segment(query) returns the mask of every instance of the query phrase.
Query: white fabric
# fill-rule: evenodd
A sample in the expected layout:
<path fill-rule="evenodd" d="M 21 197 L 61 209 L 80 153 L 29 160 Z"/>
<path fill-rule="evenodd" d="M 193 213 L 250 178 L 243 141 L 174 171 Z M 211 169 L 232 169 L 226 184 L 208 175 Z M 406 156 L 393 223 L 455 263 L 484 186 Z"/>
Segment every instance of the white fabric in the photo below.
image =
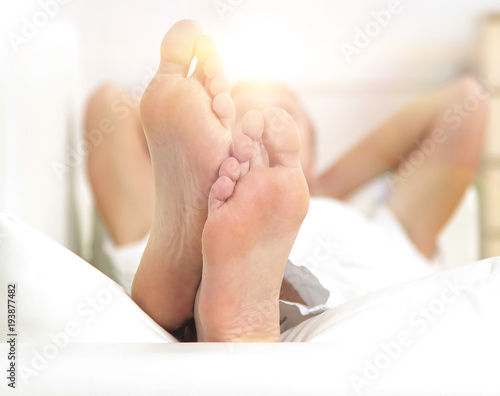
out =
<path fill-rule="evenodd" d="M 131 290 L 133 279 L 140 263 L 141 258 L 149 238 L 149 234 L 140 240 L 133 243 L 119 246 L 116 245 L 108 232 L 105 232 L 103 238 L 103 250 L 111 262 L 112 275 L 123 288 L 128 295 L 131 295 Z"/>
<path fill-rule="evenodd" d="M 288 303 L 297 306 L 302 315 L 317 314 L 364 294 L 430 274 L 440 268 L 438 258 L 431 263 L 416 249 L 395 217 L 387 207 L 381 206 L 370 219 L 350 205 L 328 198 L 311 198 L 309 211 L 298 235 L 290 256 L 290 261 L 285 272 L 285 277 L 295 288 L 308 305 Z M 112 264 L 114 277 L 130 296 L 131 285 L 147 242 L 148 236 L 132 244 L 116 246 L 107 233 L 104 237 L 103 249 Z M 293 266 L 306 268 L 313 276 L 307 277 Z"/>
<path fill-rule="evenodd" d="M 389 210 L 382 205 L 371 220 L 350 205 L 327 198 L 312 198 L 309 211 L 303 223 L 289 258 L 295 265 L 307 267 L 330 293 L 329 301 L 323 302 L 327 308 L 331 308 L 364 294 L 430 274 L 439 268 L 437 264 L 426 260 L 411 243 L 401 226 Z M 316 300 L 313 289 L 303 284 L 300 276 L 289 280 L 307 302 Z"/>
<path fill-rule="evenodd" d="M 90 265 L 42 234 L 4 215 L 0 215 L 0 278 L 4 287 L 7 282 L 17 283 L 17 304 L 18 308 L 17 329 L 23 342 L 50 342 L 52 337 L 62 333 L 67 334 L 70 342 L 106 342 L 110 343 L 131 342 L 176 342 L 175 338 L 170 335 L 145 314 L 126 294 L 121 287 Z M 6 318 L 6 304 L 2 303 L 0 307 L 0 318 Z M 6 332 L 0 332 L 0 341 L 5 342 Z M 1 301 L 5 301 L 6 291 L 1 289 Z"/>
<path fill-rule="evenodd" d="M 497 374 L 500 349 L 500 258 L 494 258 L 440 273 L 360 297 L 302 323 L 281 335 L 282 341 L 317 343 L 335 343 L 335 352 L 343 358 L 331 357 L 325 362 L 336 377 L 336 394 L 369 394 L 384 395 L 388 394 L 433 395 L 455 394 L 468 395 L 495 395 L 500 393 L 500 381 Z"/>
<path fill-rule="evenodd" d="M 363 296 L 306 321 L 283 335 L 283 341 L 294 341 L 278 344 L 180 344 L 160 328 L 104 275 L 59 245 L 32 229 L 0 214 L 0 280 L 17 283 L 18 383 L 16 394 L 85 395 L 103 394 L 110 395 L 160 394 L 205 395 L 301 395 L 305 394 L 374 395 L 440 395 L 499 394 L 498 362 L 500 354 L 500 259 L 491 259 Z M 0 332 L 0 367 L 7 367 L 8 346 L 4 332 Z M 4 290 L 0 295 L 0 328 L 6 328 L 5 294 Z M 418 312 L 421 307 L 440 312 L 427 322 Z M 91 314 L 80 316 L 81 307 L 94 312 L 93 320 L 84 321 Z M 68 325 L 75 322 L 79 335 L 68 335 Z M 90 309 L 94 297 L 101 310 Z M 394 345 L 395 340 L 406 345 L 399 348 Z M 109 290 L 113 299 L 104 301 Z M 376 368 L 386 363 L 385 369 Z M 412 341 L 404 337 L 405 331 Z"/>

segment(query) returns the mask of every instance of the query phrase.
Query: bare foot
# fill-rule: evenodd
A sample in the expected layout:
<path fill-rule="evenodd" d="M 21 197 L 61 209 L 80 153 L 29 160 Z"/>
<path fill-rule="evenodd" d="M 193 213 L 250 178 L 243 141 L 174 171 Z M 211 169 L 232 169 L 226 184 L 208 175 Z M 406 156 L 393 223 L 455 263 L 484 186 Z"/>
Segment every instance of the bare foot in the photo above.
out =
<path fill-rule="evenodd" d="M 202 279 L 197 297 L 195 313 L 198 341 L 251 342 L 270 342 L 279 341 L 279 310 L 278 301 L 282 279 L 288 256 L 308 208 L 309 198 L 308 187 L 300 164 L 300 144 L 299 133 L 293 119 L 282 110 L 274 108 L 262 112 L 252 111 L 246 114 L 242 122 L 242 132 L 233 136 L 233 151 L 236 158 L 229 158 L 221 166 L 219 179 L 214 183 L 209 198 L 209 214 L 203 233 L 203 268 Z M 243 174 L 239 177 L 238 161 Z"/>
<path fill-rule="evenodd" d="M 195 21 L 184 20 L 175 24 L 166 35 L 161 45 L 161 65 L 141 100 L 141 114 L 152 161 L 155 186 L 155 213 L 150 238 L 133 283 L 132 296 L 141 308 L 166 329 L 172 331 L 178 328 L 193 315 L 194 298 L 200 281 L 202 260 L 201 249 L 201 236 L 207 216 L 207 205 L 210 188 L 217 179 L 221 163 L 229 156 L 231 148 L 231 127 L 234 122 L 234 106 L 229 94 L 230 88 L 228 80 L 222 73 L 222 61 L 216 53 L 212 39 L 201 34 L 201 28 Z M 199 61 L 192 76 L 186 78 L 194 54 Z"/>

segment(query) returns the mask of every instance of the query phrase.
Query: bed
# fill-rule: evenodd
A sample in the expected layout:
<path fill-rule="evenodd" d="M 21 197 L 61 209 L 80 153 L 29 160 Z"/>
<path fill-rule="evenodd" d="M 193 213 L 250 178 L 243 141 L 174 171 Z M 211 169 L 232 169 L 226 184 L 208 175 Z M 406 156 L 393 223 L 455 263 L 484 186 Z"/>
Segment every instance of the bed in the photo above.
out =
<path fill-rule="evenodd" d="M 10 362 L 7 357 L 13 345 L 16 356 L 16 394 L 85 395 L 181 394 L 186 395 L 301 395 L 305 394 L 378 395 L 499 394 L 500 384 L 497 373 L 500 346 L 500 259 L 490 259 L 437 274 L 360 297 L 306 321 L 284 333 L 280 344 L 179 343 L 141 310 L 116 283 L 74 254 L 34 229 L 3 214 L 0 218 L 0 275 L 3 301 L 9 284 L 15 284 L 14 307 L 15 313 L 14 338 L 5 331 L 0 332 L 0 361 L 3 369 L 7 369 Z M 7 330 L 7 303 L 0 306 L 0 327 Z"/>
<path fill-rule="evenodd" d="M 282 335 L 282 344 L 180 344 L 142 311 L 111 278 L 105 260 L 99 260 L 99 231 L 85 177 L 85 152 L 81 150 L 81 122 L 84 97 L 79 59 L 81 42 L 74 27 L 55 20 L 26 51 L 8 58 L 1 66 L 3 90 L 0 94 L 0 122 L 7 133 L 0 135 L 0 157 L 5 166 L 0 167 L 0 211 L 8 213 L 0 216 L 0 329 L 0 359 L 2 370 L 9 368 L 10 339 L 15 338 L 17 393 L 23 395 L 159 394 L 270 395 L 337 394 L 342 395 L 499 394 L 498 361 L 500 354 L 500 259 L 479 260 L 479 225 L 477 192 L 472 188 L 446 231 L 442 242 L 448 271 L 357 298 L 304 323 Z M 386 182 L 379 180 L 352 199 L 359 207 L 369 212 L 385 195 Z M 324 90 L 311 89 L 305 93 L 307 105 L 319 109 L 317 115 L 324 122 L 329 122 Z M 9 283 L 15 284 L 15 337 L 7 336 L 7 293 Z M 393 91 L 355 99 L 357 103 L 396 102 Z M 420 309 L 431 311 L 431 316 L 425 316 Z M 7 99 L 8 92 L 17 94 Z"/>

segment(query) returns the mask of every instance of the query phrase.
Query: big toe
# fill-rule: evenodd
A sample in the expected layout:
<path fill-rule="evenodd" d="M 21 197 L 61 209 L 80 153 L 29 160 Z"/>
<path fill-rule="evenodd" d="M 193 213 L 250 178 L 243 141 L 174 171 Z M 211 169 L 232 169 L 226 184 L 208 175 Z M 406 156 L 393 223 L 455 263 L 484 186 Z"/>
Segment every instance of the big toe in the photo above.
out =
<path fill-rule="evenodd" d="M 164 73 L 173 74 L 177 74 L 185 77 L 189 70 L 190 65 L 195 53 L 195 47 L 197 40 L 202 35 L 202 29 L 198 22 L 186 19 L 178 22 L 172 26 L 163 39 L 161 46 L 161 59 L 160 70 Z"/>
<path fill-rule="evenodd" d="M 270 166 L 301 167 L 300 156 L 300 151 L 301 145 L 299 132 L 296 124 L 291 116 L 285 111 L 279 108 L 270 108 L 263 111 L 265 123 L 263 137 L 263 143 L 267 152 Z"/>

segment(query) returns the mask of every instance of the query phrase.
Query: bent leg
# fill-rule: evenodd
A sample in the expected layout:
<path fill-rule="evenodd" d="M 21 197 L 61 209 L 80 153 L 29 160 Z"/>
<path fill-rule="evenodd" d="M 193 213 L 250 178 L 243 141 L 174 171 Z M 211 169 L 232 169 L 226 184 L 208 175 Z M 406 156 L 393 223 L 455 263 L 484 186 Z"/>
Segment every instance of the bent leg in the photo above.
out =
<path fill-rule="evenodd" d="M 89 180 L 93 191 L 98 211 L 114 241 L 118 245 L 134 242 L 144 237 L 149 231 L 153 217 L 154 203 L 153 177 L 149 153 L 141 123 L 137 103 L 132 100 L 129 95 L 110 84 L 104 84 L 90 98 L 87 107 L 85 131 L 87 140 L 89 144 L 88 169 Z"/>
<path fill-rule="evenodd" d="M 408 153 L 404 156 L 391 183 L 394 188 L 389 200 L 389 206 L 406 230 L 412 241 L 425 256 L 430 258 L 435 251 L 435 246 L 438 235 L 453 213 L 460 202 L 465 192 L 474 179 L 482 149 L 488 111 L 488 95 L 475 79 L 468 77 L 464 77 L 453 85 L 427 96 L 398 116 L 401 119 L 415 120 L 415 114 L 421 113 L 423 117 L 420 122 L 427 121 L 427 132 Z M 404 120 L 400 125 L 404 127 Z"/>

